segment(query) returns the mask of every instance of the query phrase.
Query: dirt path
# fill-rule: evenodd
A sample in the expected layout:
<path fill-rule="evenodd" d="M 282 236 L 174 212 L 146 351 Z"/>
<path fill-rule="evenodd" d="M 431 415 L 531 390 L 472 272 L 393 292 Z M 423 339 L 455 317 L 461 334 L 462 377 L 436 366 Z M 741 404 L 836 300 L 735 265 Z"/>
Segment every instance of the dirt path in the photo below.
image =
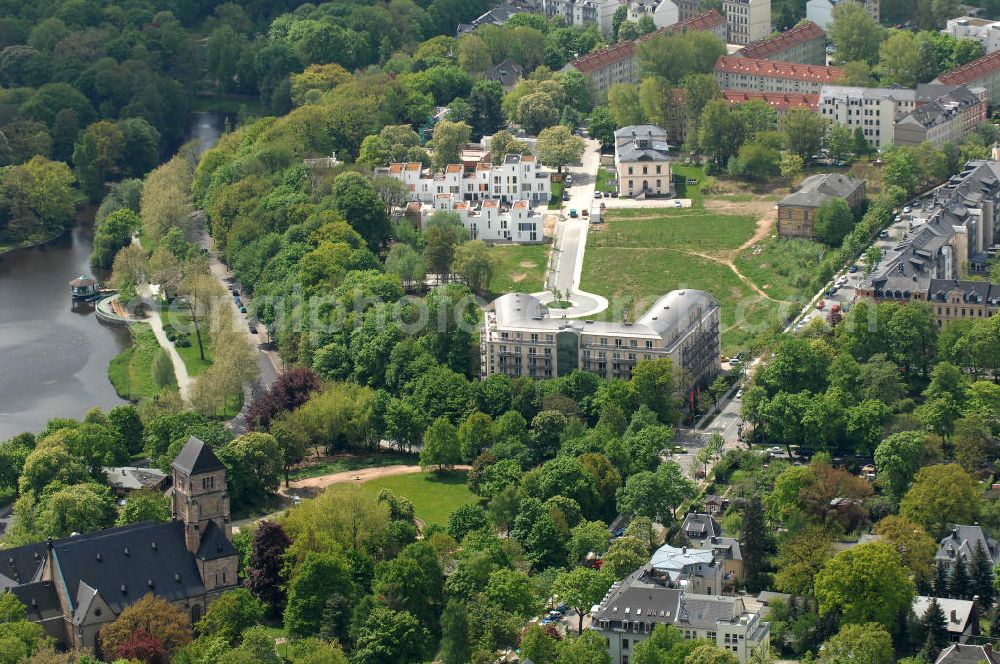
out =
<path fill-rule="evenodd" d="M 730 268 L 740 280 L 762 297 L 775 302 L 785 302 L 770 296 L 765 292 L 753 281 L 741 273 L 734 263 L 734 259 L 743 251 L 764 240 L 771 232 L 774 226 L 776 214 L 774 202 L 765 201 L 755 201 L 740 203 L 715 200 L 709 200 L 704 203 L 706 209 L 726 213 L 740 213 L 753 212 L 757 217 L 755 232 L 753 236 L 734 250 L 722 253 L 717 257 L 692 251 L 685 252 L 719 262 Z"/>
<path fill-rule="evenodd" d="M 289 487 L 282 490 L 291 492 L 304 489 L 321 489 L 334 484 L 356 481 L 363 482 L 384 477 L 422 472 L 422 468 L 418 465 L 390 465 L 329 474 L 290 482 Z M 455 470 L 471 470 L 471 466 L 465 465 L 456 465 Z"/>

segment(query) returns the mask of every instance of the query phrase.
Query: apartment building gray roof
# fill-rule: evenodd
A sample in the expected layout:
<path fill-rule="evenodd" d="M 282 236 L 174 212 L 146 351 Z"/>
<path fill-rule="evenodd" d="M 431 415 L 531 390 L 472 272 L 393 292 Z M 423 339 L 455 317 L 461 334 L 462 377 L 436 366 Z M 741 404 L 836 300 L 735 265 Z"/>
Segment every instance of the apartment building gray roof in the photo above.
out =
<path fill-rule="evenodd" d="M 797 191 L 786 196 L 778 204 L 783 205 L 806 207 L 818 207 L 828 199 L 836 197 L 846 199 L 853 195 L 864 184 L 862 180 L 836 173 L 814 175 L 805 179 Z"/>
<path fill-rule="evenodd" d="M 849 99 L 854 98 L 874 100 L 886 100 L 915 102 L 917 94 L 914 89 L 904 88 L 897 86 L 883 88 L 831 85 L 823 85 L 820 92 L 820 103 L 829 98 L 844 98 Z"/>
<path fill-rule="evenodd" d="M 689 289 L 670 292 L 661 297 L 636 323 L 552 318 L 547 307 L 532 295 L 521 293 L 508 293 L 498 298 L 487 306 L 487 310 L 494 314 L 497 327 L 502 328 L 527 331 L 539 330 L 556 332 L 562 330 L 572 330 L 585 334 L 646 338 L 661 338 L 669 348 L 680 339 L 709 312 L 719 308 L 719 303 L 713 296 L 703 291 Z"/>
<path fill-rule="evenodd" d="M 634 162 L 655 161 L 664 162 L 669 160 L 669 146 L 665 141 L 661 141 L 642 139 L 637 139 L 618 148 L 617 153 L 618 161 L 629 163 Z"/>
<path fill-rule="evenodd" d="M 939 279 L 931 279 L 928 288 L 928 296 L 930 300 L 944 301 L 949 293 L 957 289 L 962 292 L 963 302 L 977 304 L 986 303 L 995 306 L 1000 305 L 1000 285 L 982 281 Z"/>
<path fill-rule="evenodd" d="M 915 124 L 928 129 L 948 122 L 965 109 L 980 103 L 980 97 L 963 86 L 958 86 L 932 101 L 927 102 L 910 112 L 897 118 L 897 124 Z"/>
<path fill-rule="evenodd" d="M 650 570 L 644 567 L 634 572 L 621 581 L 615 583 L 598 605 L 591 610 L 592 622 L 607 621 L 637 621 L 670 625 L 676 622 L 679 611 L 682 592 L 680 589 L 667 587 L 653 578 Z"/>
<path fill-rule="evenodd" d="M 718 523 L 711 515 L 702 513 L 688 513 L 685 517 L 681 530 L 690 538 L 694 537 L 701 539 L 713 536 L 718 536 L 722 534 L 722 528 Z"/>
<path fill-rule="evenodd" d="M 940 652 L 934 664 L 983 664 L 1000 664 L 1000 656 L 993 652 L 990 644 L 982 645 L 952 644 Z"/>
<path fill-rule="evenodd" d="M 714 556 L 711 550 L 702 549 L 693 547 L 675 547 L 665 543 L 655 551 L 650 560 L 649 565 L 652 570 L 667 574 L 672 581 L 676 581 L 687 569 L 697 565 L 714 565 Z"/>
<path fill-rule="evenodd" d="M 719 623 L 734 622 L 743 612 L 743 603 L 741 598 L 730 596 L 715 596 L 686 594 L 681 597 L 679 617 L 676 624 L 693 628 L 710 630 L 716 628 Z"/>
<path fill-rule="evenodd" d="M 990 555 L 995 564 L 1000 558 L 1000 544 L 994 539 L 986 535 L 981 526 L 975 525 L 965 525 L 955 524 L 952 530 L 948 535 L 941 539 L 939 549 L 935 557 L 936 562 L 950 563 L 956 560 L 967 562 L 971 561 L 973 555 L 978 545 L 982 545 Z"/>
<path fill-rule="evenodd" d="M 633 125 L 627 126 L 615 131 L 615 144 L 616 150 L 639 139 L 645 139 L 650 141 L 667 142 L 667 131 L 655 125 L 645 124 L 643 125 Z"/>

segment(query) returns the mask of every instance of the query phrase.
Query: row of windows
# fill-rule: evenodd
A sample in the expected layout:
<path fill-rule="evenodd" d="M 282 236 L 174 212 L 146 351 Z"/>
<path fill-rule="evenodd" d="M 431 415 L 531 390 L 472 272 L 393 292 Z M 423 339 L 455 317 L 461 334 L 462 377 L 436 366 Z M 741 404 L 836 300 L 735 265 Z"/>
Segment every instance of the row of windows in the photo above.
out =
<path fill-rule="evenodd" d="M 661 165 L 656 165 L 655 170 L 655 174 L 662 174 Z M 644 175 L 648 174 L 648 166 L 642 166 L 642 174 Z M 632 175 L 634 174 L 632 166 L 628 166 L 628 174 Z"/>

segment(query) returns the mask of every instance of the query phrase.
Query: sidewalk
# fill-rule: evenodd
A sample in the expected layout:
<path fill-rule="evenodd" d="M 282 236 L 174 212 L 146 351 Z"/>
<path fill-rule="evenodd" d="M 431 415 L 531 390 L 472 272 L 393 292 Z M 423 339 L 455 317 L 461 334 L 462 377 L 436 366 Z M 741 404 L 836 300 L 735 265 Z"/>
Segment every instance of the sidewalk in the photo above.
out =
<path fill-rule="evenodd" d="M 144 321 L 149 324 L 161 348 L 167 351 L 174 369 L 180 395 L 185 404 L 190 404 L 190 395 L 191 379 L 186 366 L 172 342 L 166 336 L 161 317 L 151 292 L 149 284 L 145 284 L 139 289 L 139 294 L 150 303 L 149 317 Z"/>

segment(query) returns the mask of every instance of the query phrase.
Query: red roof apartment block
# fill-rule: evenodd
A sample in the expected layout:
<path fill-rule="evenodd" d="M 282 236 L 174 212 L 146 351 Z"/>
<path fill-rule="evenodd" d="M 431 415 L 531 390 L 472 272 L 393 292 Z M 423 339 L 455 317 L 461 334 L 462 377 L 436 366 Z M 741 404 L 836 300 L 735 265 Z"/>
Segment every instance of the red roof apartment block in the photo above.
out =
<path fill-rule="evenodd" d="M 709 11 L 660 29 L 653 34 L 669 32 L 706 31 L 712 31 L 712 29 L 725 24 L 726 20 L 719 11 L 712 9 Z"/>
<path fill-rule="evenodd" d="M 633 57 L 635 43 L 632 41 L 625 41 L 599 50 L 574 60 L 570 63 L 579 71 L 585 74 L 610 65 L 625 59 Z"/>
<path fill-rule="evenodd" d="M 739 51 L 740 55 L 747 58 L 762 59 L 770 59 L 777 54 L 790 49 L 799 44 L 812 40 L 825 39 L 826 33 L 816 24 L 811 21 L 806 21 L 792 29 L 775 36 L 745 47 Z"/>
<path fill-rule="evenodd" d="M 1000 51 L 995 51 L 959 67 L 938 77 L 934 82 L 951 85 L 980 86 L 986 88 L 988 94 L 990 106 L 1000 106 Z"/>
<path fill-rule="evenodd" d="M 734 90 L 723 90 L 722 94 L 724 99 L 731 104 L 739 104 L 757 100 L 763 101 L 780 113 L 784 112 L 792 108 L 804 108 L 814 112 L 818 110 L 819 94 L 777 93 L 770 93 Z"/>
<path fill-rule="evenodd" d="M 823 86 L 843 78 L 843 68 L 731 56 L 720 56 L 714 68 L 715 77 L 721 88 L 734 90 L 773 93 L 797 93 L 818 94 Z"/>

